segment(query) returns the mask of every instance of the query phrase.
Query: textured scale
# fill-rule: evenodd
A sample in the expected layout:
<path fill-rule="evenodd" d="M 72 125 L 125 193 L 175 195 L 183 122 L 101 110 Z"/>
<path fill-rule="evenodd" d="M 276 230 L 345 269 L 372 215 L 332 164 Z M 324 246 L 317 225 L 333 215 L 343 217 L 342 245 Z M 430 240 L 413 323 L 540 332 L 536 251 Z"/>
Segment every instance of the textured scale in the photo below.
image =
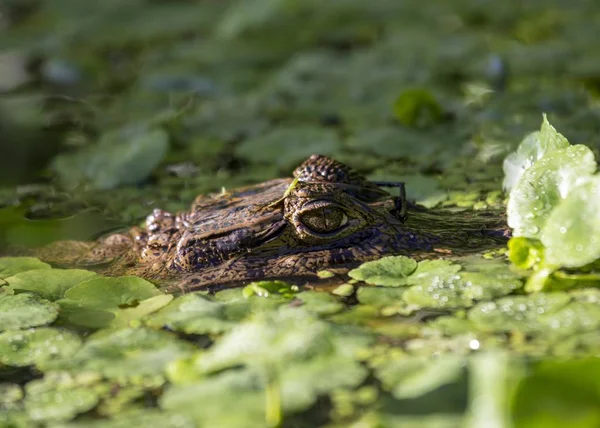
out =
<path fill-rule="evenodd" d="M 461 220 L 455 213 L 450 217 L 455 226 L 449 227 L 448 217 L 421 210 L 414 211 L 406 222 L 394 214 L 394 202 L 389 194 L 352 169 L 328 157 L 313 155 L 294 171 L 294 179 L 277 179 L 214 196 L 199 196 L 188 211 L 175 214 L 156 209 L 149 215 L 142 227 L 133 227 L 128 232 L 109 235 L 95 242 L 60 241 L 37 251 L 39 257 L 54 264 L 84 266 L 98 266 L 103 273 L 113 275 L 134 274 L 159 282 L 168 290 L 188 291 L 208 286 L 272 278 L 314 277 L 318 270 L 335 267 L 350 267 L 364 261 L 392 254 L 438 254 L 432 252 L 436 247 L 479 248 L 483 245 L 497 245 L 498 237 L 483 235 L 482 230 L 502 229 L 503 223 L 497 215 L 478 214 Z M 319 227 L 309 227 L 324 213 L 335 213 L 335 219 L 322 219 Z M 303 222 L 303 218 L 311 218 L 312 222 Z"/>

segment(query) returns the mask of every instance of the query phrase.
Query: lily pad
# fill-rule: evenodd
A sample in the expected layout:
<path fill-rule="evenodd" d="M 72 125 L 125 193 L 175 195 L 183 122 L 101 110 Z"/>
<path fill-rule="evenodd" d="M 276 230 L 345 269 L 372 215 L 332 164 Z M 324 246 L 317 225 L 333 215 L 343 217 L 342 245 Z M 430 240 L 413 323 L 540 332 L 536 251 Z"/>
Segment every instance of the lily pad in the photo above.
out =
<path fill-rule="evenodd" d="M 110 310 L 133 305 L 142 300 L 162 294 L 153 284 L 141 278 L 132 276 L 118 278 L 106 277 L 99 277 L 90 279 L 75 286 L 66 291 L 65 295 L 65 299 L 75 301 L 80 305 L 98 309 Z"/>
<path fill-rule="evenodd" d="M 444 385 L 455 382 L 460 379 L 463 371 L 463 362 L 462 358 L 447 356 L 432 361 L 428 358 L 416 357 L 401 357 L 379 365 L 375 369 L 375 373 L 378 379 L 380 379 L 384 386 L 391 391 L 395 398 L 400 399 L 416 398 L 434 390 Z"/>
<path fill-rule="evenodd" d="M 415 271 L 418 263 L 414 260 L 405 256 L 391 256 L 389 257 L 384 257 L 378 260 L 364 263 L 356 269 L 351 270 L 348 274 L 351 278 L 375 285 L 388 286 L 395 287 L 405 285 L 407 277 Z"/>
<path fill-rule="evenodd" d="M 587 147 L 582 145 L 576 145 L 549 153 L 526 170 L 510 193 L 507 207 L 508 223 L 513 230 L 513 235 L 531 238 L 538 238 L 551 213 L 567 196 L 576 185 L 593 174 L 596 169 L 596 163 L 593 152 Z"/>
<path fill-rule="evenodd" d="M 406 283 L 410 285 L 427 284 L 436 279 L 436 278 L 453 276 L 461 270 L 461 265 L 452 263 L 451 261 L 441 260 L 424 260 L 418 263 L 417 269 L 407 278 Z"/>
<path fill-rule="evenodd" d="M 509 294 L 522 286 L 520 279 L 516 275 L 504 270 L 484 272 L 462 272 L 449 276 L 433 276 L 427 283 L 411 286 L 403 295 L 403 299 L 408 303 L 418 307 L 439 308 L 456 308 L 469 307 L 479 300 L 487 300 Z"/>
<path fill-rule="evenodd" d="M 5 294 L 0 294 L 0 331 L 13 330 L 21 329 L 49 324 L 55 320 L 58 315 L 58 305 L 41 298 L 34 294 L 24 293 L 16 295 Z"/>
<path fill-rule="evenodd" d="M 166 327 L 170 329 L 188 334 L 211 334 L 220 333 L 230 330 L 235 324 L 234 320 L 229 319 L 226 310 L 226 305 L 222 303 L 214 301 L 210 298 L 197 293 L 193 293 L 179 297 L 149 318 L 147 324 L 153 327 Z"/>
<path fill-rule="evenodd" d="M 329 293 L 312 291 L 313 292 L 302 292 L 295 295 L 295 298 L 299 300 L 303 303 L 302 308 L 313 314 L 322 315 L 327 315 L 334 314 L 342 310 L 345 306 L 340 301 Z"/>
<path fill-rule="evenodd" d="M 88 385 L 77 385 L 77 382 L 68 377 L 59 375 L 59 376 L 48 377 L 28 383 L 26 387 L 26 396 L 24 402 L 25 409 L 29 417 L 34 421 L 41 422 L 68 421 L 80 413 L 83 413 L 95 407 L 99 400 L 99 396 L 98 391 Z"/>
<path fill-rule="evenodd" d="M 8 331 L 0 334 L 0 363 L 12 366 L 24 366 L 36 364 L 54 358 L 65 358 L 71 356 L 78 350 L 81 345 L 81 341 L 79 337 L 73 333 L 52 328 L 39 328 L 22 331 Z"/>
<path fill-rule="evenodd" d="M 174 385 L 168 388 L 160 399 L 159 404 L 161 408 L 170 412 L 177 412 L 193 419 L 197 426 L 262 426 L 265 422 L 265 406 L 264 379 L 259 373 L 248 370 L 235 370 L 221 373 L 206 378 L 199 382 L 183 385 Z M 232 411 L 231 403 L 235 403 L 235 411 Z"/>
<path fill-rule="evenodd" d="M 517 330 L 525 332 L 531 332 L 538 331 L 541 327 L 539 320 L 542 315 L 556 312 L 568 304 L 570 297 L 565 293 L 539 293 L 531 296 L 515 296 L 505 297 L 492 302 L 483 302 L 478 304 L 471 309 L 468 314 L 468 319 L 479 329 L 485 331 L 504 331 Z"/>
<path fill-rule="evenodd" d="M 540 316 L 539 322 L 543 325 L 547 327 L 543 332 L 555 337 L 571 337 L 577 334 L 597 331 L 600 327 L 600 307 L 597 303 L 581 302 L 571 302 L 557 311 L 553 311 Z"/>
<path fill-rule="evenodd" d="M 48 264 L 43 262 L 36 258 L 28 257 L 0 257 L 0 279 L 5 279 L 22 272 L 37 269 L 49 269 L 52 267 Z"/>
<path fill-rule="evenodd" d="M 14 290 L 34 292 L 44 298 L 53 301 L 62 298 L 67 290 L 80 283 L 97 275 L 96 273 L 90 271 L 74 269 L 69 270 L 55 269 L 49 270 L 45 268 L 43 269 L 34 269 L 19 273 L 6 279 L 6 281 Z"/>
<path fill-rule="evenodd" d="M 341 143 L 335 132 L 331 130 L 318 127 L 303 126 L 305 127 L 287 127 L 277 128 L 263 135 L 249 139 L 240 144 L 236 151 L 237 155 L 256 163 L 276 163 L 281 169 L 293 167 L 304 160 L 312 154 L 317 153 L 324 155 L 331 155 L 340 149 Z"/>
<path fill-rule="evenodd" d="M 110 189 L 122 184 L 135 184 L 146 179 L 163 158 L 169 146 L 169 136 L 165 131 L 159 128 L 148 128 L 144 125 L 126 127 L 121 130 L 108 132 L 103 135 L 96 145 L 71 154 L 65 154 L 57 156 L 52 163 L 52 168 L 60 177 L 62 182 L 71 187 L 83 184 L 87 184 L 97 189 Z"/>
<path fill-rule="evenodd" d="M 598 214 L 600 210 L 600 177 L 594 177 L 579 186 L 575 187 L 557 207 L 550 213 L 541 233 L 541 240 L 546 249 L 545 254 L 545 261 L 548 265 L 566 267 L 579 267 L 590 263 L 600 258 L 600 218 Z"/>
<path fill-rule="evenodd" d="M 152 385 L 161 385 L 165 379 L 165 370 L 168 364 L 177 359 L 186 357 L 195 347 L 170 333 L 143 328 L 128 328 L 113 331 L 108 330 L 88 339 L 77 353 L 68 358 L 49 360 L 42 365 L 43 370 L 62 370 L 75 373 L 82 372 L 92 372 L 125 384 Z"/>
<path fill-rule="evenodd" d="M 364 305 L 387 306 L 397 304 L 402 302 L 401 298 L 406 289 L 404 288 L 371 287 L 360 287 L 357 291 L 357 298 L 360 303 Z"/>

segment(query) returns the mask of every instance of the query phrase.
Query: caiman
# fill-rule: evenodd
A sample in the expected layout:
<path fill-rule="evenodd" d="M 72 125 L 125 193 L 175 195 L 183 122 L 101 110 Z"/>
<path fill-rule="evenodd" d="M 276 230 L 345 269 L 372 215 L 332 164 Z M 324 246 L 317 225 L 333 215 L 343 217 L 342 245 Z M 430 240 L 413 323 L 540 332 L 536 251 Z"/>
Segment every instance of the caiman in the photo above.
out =
<path fill-rule="evenodd" d="M 173 214 L 156 208 L 147 218 L 143 227 L 132 227 L 127 232 L 108 235 L 94 242 L 60 241 L 38 250 L 39 258 L 59 265 L 86 266 L 100 265 L 102 273 L 114 275 L 134 274 L 157 282 L 170 291 L 190 291 L 208 287 L 273 278 L 315 278 L 318 271 L 329 268 L 349 268 L 361 262 L 395 254 L 439 256 L 439 252 L 497 246 L 504 236 L 504 221 L 499 213 L 487 212 L 463 216 L 451 213 L 442 215 L 408 203 L 404 195 L 404 183 L 382 183 L 369 181 L 359 173 L 343 164 L 325 156 L 313 155 L 294 170 L 293 178 L 277 179 L 217 195 L 197 197 L 189 211 Z M 398 186 L 401 196 L 393 197 L 381 187 Z"/>

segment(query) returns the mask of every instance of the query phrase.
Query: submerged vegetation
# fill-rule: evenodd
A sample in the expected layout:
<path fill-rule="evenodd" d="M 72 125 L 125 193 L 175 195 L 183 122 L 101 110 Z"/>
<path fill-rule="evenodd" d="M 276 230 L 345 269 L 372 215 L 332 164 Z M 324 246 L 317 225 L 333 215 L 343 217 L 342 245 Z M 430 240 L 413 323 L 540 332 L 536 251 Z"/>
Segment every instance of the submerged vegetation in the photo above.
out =
<path fill-rule="evenodd" d="M 0 427 L 242 426 L 337 427 L 443 426 L 590 427 L 600 426 L 600 222 L 600 185 L 595 157 L 600 147 L 597 37 L 592 29 L 600 18 L 597 2 L 484 2 L 473 0 L 441 1 L 350 0 L 319 2 L 311 0 L 194 1 L 110 0 L 95 4 L 69 0 L 0 1 L 0 148 L 0 379 Z M 315 151 L 347 163 L 374 180 L 405 180 L 409 199 L 432 210 L 442 208 L 463 214 L 490 208 L 504 212 L 514 234 L 505 247 L 491 247 L 477 253 L 439 252 L 426 259 L 395 255 L 362 264 L 345 275 L 326 270 L 318 274 L 334 286 L 266 280 L 212 293 L 169 294 L 138 276 L 108 277 L 85 269 L 59 269 L 34 258 L 17 256 L 18 249 L 65 239 L 91 239 L 101 233 L 137 224 L 156 207 L 172 211 L 184 209 L 197 195 L 282 176 Z"/>

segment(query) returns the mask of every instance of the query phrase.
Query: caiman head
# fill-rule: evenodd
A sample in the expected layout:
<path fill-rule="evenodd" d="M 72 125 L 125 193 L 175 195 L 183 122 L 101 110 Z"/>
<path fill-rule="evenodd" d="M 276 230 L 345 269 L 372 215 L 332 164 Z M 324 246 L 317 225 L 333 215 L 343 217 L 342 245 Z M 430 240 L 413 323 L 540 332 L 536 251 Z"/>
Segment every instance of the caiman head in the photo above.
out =
<path fill-rule="evenodd" d="M 194 289 L 205 285 L 272 278 L 284 278 L 314 276 L 319 270 L 343 266 L 349 267 L 363 261 L 404 250 L 430 249 L 431 242 L 407 230 L 403 225 L 406 200 L 392 198 L 390 194 L 345 165 L 324 156 L 313 155 L 294 171 L 294 179 L 274 180 L 215 198 L 200 197 L 187 214 L 179 215 L 182 233 L 177 238 L 177 246 L 167 251 L 168 257 L 161 272 L 185 290 Z"/>
<path fill-rule="evenodd" d="M 113 262 L 104 272 L 111 274 L 136 274 L 166 284 L 167 288 L 188 291 L 207 286 L 264 279 L 314 276 L 319 270 L 338 267 L 350 267 L 362 261 L 409 250 L 429 250 L 435 238 L 419 236 L 404 226 L 406 202 L 403 197 L 395 198 L 350 168 L 325 156 L 313 155 L 295 170 L 293 179 L 279 179 L 215 196 L 199 196 L 189 210 L 175 215 L 157 209 L 148 218 L 144 227 L 131 229 L 128 233 L 107 236 L 78 255 L 75 262 L 79 265 Z"/>

